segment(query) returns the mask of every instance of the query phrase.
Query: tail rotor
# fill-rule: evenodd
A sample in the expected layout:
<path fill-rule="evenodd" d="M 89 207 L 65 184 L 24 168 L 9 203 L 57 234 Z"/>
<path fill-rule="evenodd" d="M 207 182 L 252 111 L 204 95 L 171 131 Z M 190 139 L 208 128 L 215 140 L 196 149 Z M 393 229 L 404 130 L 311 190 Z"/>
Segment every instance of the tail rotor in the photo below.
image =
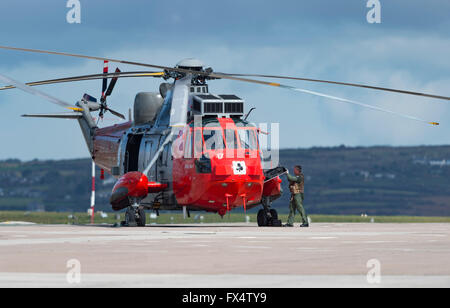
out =
<path fill-rule="evenodd" d="M 125 116 L 118 112 L 111 109 L 107 106 L 107 97 L 111 95 L 116 84 L 119 76 L 114 76 L 111 80 L 108 87 L 108 78 L 104 77 L 102 81 L 102 91 L 100 100 L 99 104 L 95 98 L 87 94 L 85 94 L 83 98 L 89 102 L 93 107 L 89 109 L 92 111 L 100 110 L 99 111 L 98 121 L 103 118 L 104 114 L 109 111 L 114 115 L 125 120 Z M 108 73 L 108 61 L 105 60 L 104 63 L 103 74 L 106 76 Z M 116 68 L 115 73 L 121 73 L 120 69 Z"/>

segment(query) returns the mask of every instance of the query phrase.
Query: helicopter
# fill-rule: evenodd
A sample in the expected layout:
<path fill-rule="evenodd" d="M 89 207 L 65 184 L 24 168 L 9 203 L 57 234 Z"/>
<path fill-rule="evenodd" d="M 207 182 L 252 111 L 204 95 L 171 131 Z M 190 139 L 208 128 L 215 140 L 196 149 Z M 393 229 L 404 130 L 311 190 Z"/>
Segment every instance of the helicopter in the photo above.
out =
<path fill-rule="evenodd" d="M 281 226 L 277 211 L 270 206 L 282 193 L 280 177 L 288 171 L 285 167 L 263 164 L 265 158 L 259 142 L 261 134 L 267 134 L 247 120 L 253 108 L 245 115 L 245 100 L 234 94 L 212 94 L 209 89 L 209 81 L 225 79 L 280 88 L 326 98 L 331 100 L 389 113 L 436 126 L 440 123 L 430 121 L 351 100 L 262 79 L 281 79 L 340 85 L 419 96 L 450 101 L 446 96 L 353 83 L 297 77 L 255 74 L 240 74 L 218 73 L 211 68 L 206 68 L 202 62 L 192 58 L 184 59 L 173 67 L 53 51 L 0 46 L 0 49 L 90 59 L 104 62 L 103 73 L 23 83 L 0 73 L 0 81 L 6 84 L 0 91 L 16 88 L 70 110 L 64 113 L 44 114 L 25 114 L 24 117 L 71 119 L 77 120 L 94 163 L 117 179 L 110 196 L 110 203 L 114 212 L 126 209 L 124 226 L 146 226 L 145 210 L 161 211 L 180 210 L 189 217 L 191 211 L 208 211 L 223 216 L 237 208 L 251 209 L 262 205 L 257 215 L 258 226 Z M 151 77 L 164 79 L 157 92 L 137 92 L 133 107 L 133 120 L 127 120 L 124 115 L 110 108 L 107 103 L 119 78 L 134 78 Z M 37 90 L 35 86 L 79 81 L 84 80 L 103 80 L 100 99 L 85 93 L 74 105 Z M 107 72 L 109 62 L 158 69 L 158 71 L 139 71 L 121 72 L 118 68 L 112 73 Z M 100 128 L 91 113 L 98 112 L 98 120 L 108 112 L 124 120 L 122 123 Z"/>

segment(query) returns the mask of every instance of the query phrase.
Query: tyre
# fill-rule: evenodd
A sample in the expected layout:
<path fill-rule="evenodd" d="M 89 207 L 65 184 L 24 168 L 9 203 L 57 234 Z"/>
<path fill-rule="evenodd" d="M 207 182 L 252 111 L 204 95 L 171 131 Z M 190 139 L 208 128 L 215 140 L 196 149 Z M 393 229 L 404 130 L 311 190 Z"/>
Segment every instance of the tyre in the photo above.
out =
<path fill-rule="evenodd" d="M 276 210 L 275 209 L 271 209 L 270 211 L 271 217 L 272 215 L 272 220 L 278 220 L 278 214 Z"/>
<path fill-rule="evenodd" d="M 137 225 L 140 227 L 145 227 L 146 221 L 146 217 L 144 209 L 139 209 L 138 212 L 139 218 L 137 220 Z"/>
<path fill-rule="evenodd" d="M 268 225 L 268 220 L 264 210 L 262 209 L 258 211 L 257 218 L 257 222 L 259 227 L 263 227 Z"/>
<path fill-rule="evenodd" d="M 128 208 L 125 214 L 125 225 L 130 226 L 132 226 L 136 224 L 136 219 L 134 209 Z"/>

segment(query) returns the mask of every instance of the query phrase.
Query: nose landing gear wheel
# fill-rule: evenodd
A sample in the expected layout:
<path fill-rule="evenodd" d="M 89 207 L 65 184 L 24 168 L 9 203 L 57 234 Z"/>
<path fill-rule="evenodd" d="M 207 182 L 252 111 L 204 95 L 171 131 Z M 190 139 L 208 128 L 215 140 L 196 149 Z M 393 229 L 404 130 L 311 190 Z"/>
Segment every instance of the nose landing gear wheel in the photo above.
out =
<path fill-rule="evenodd" d="M 145 227 L 146 222 L 146 218 L 144 209 L 139 209 L 138 211 L 138 215 L 139 217 L 137 221 L 137 225 L 140 227 Z"/>
<path fill-rule="evenodd" d="M 258 211 L 257 218 L 258 226 L 260 227 L 275 226 L 279 226 L 278 214 L 276 210 L 275 209 L 271 209 L 268 211 L 264 209 L 262 209 Z"/>
<path fill-rule="evenodd" d="M 125 215 L 125 221 L 122 221 L 121 225 L 124 226 L 130 227 L 134 227 L 138 226 L 140 227 L 144 227 L 146 223 L 146 218 L 144 209 L 140 208 L 137 209 L 131 206 L 129 207 L 128 207 L 126 212 Z"/>

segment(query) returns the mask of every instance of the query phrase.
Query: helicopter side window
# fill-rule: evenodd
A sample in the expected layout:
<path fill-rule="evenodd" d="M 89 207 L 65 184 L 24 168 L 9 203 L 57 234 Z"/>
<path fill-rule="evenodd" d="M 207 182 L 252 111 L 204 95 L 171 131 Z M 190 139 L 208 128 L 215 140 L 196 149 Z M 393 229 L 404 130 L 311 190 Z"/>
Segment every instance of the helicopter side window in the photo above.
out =
<path fill-rule="evenodd" d="M 238 133 L 240 140 L 240 141 L 242 148 L 252 150 L 257 150 L 257 145 L 256 138 L 254 132 L 254 130 L 244 129 L 238 129 Z"/>
<path fill-rule="evenodd" d="M 203 131 L 203 135 L 205 143 L 206 150 L 223 150 L 225 147 L 222 131 L 221 129 L 204 129 Z"/>

